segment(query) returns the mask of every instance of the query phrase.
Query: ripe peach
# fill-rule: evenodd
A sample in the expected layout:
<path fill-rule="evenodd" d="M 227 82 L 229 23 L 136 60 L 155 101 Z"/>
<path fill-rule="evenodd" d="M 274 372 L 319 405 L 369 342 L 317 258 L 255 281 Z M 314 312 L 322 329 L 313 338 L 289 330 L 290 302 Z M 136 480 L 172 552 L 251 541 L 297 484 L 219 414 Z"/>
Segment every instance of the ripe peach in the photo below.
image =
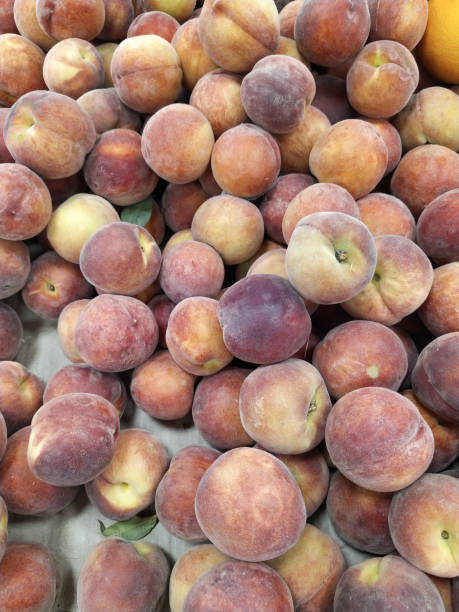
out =
<path fill-rule="evenodd" d="M 81 363 L 85 361 L 79 354 L 75 347 L 74 336 L 74 329 L 79 316 L 81 312 L 89 302 L 90 298 L 73 301 L 63 308 L 58 318 L 57 327 L 57 331 L 62 351 L 69 360 L 74 363 Z"/>
<path fill-rule="evenodd" d="M 45 54 L 35 43 L 16 33 L 7 33 L 0 36 L 0 104 L 8 107 L 13 105 L 20 96 L 30 91 L 45 89 L 45 83 L 43 79 L 43 65 L 45 58 Z"/>
<path fill-rule="evenodd" d="M 164 190 L 161 200 L 161 209 L 165 222 L 170 229 L 174 232 L 191 227 L 193 217 L 196 211 L 203 202 L 208 199 L 208 196 L 197 181 L 183 184 L 169 183 Z"/>
<path fill-rule="evenodd" d="M 58 41 L 45 33 L 39 24 L 35 8 L 36 6 L 36 0 L 14 0 L 13 13 L 15 23 L 20 34 L 33 42 L 46 51 L 49 49 Z"/>
<path fill-rule="evenodd" d="M 31 268 L 29 251 L 26 246 L 22 241 L 6 240 L 0 237 L 0 299 L 4 299 L 15 294 L 23 288 L 27 280 Z"/>
<path fill-rule="evenodd" d="M 183 85 L 191 92 L 198 81 L 198 80 L 206 74 L 218 68 L 217 64 L 210 58 L 200 40 L 198 29 L 198 18 L 192 18 L 182 24 L 174 34 L 171 43 L 178 55 L 183 73 Z"/>
<path fill-rule="evenodd" d="M 97 36 L 101 31 L 104 25 L 105 15 L 105 6 L 103 0 L 69 0 L 64 4 L 56 0 L 37 0 L 36 5 L 36 12 L 39 25 L 47 35 L 59 41 L 65 39 L 72 37 L 80 38 L 86 40 L 91 40 Z"/>
<path fill-rule="evenodd" d="M 373 236 L 377 236 L 391 234 L 399 235 L 414 240 L 415 234 L 416 223 L 412 214 L 408 207 L 400 199 L 385 193 L 378 193 L 372 192 L 357 201 L 361 220 L 368 228 Z"/>
<path fill-rule="evenodd" d="M 349 103 L 346 91 L 346 79 L 332 74 L 321 74 L 316 77 L 316 95 L 313 101 L 315 107 L 321 111 L 328 119 L 331 124 L 347 119 L 353 118 L 357 115 Z"/>
<path fill-rule="evenodd" d="M 97 38 L 104 41 L 118 41 L 126 38 L 128 29 L 130 24 L 134 18 L 134 3 L 130 0 L 104 0 L 105 14 L 104 25 Z"/>
<path fill-rule="evenodd" d="M 139 115 L 123 104 L 113 87 L 108 87 L 100 89 L 94 89 L 83 94 L 77 100 L 78 104 L 90 115 L 94 123 L 97 135 L 116 128 L 140 131 L 141 123 Z"/>
<path fill-rule="evenodd" d="M 111 63 L 114 52 L 119 44 L 108 42 L 107 43 L 103 43 L 96 46 L 98 52 L 102 59 L 104 66 L 104 88 L 114 88 L 113 81 L 111 74 Z"/>
<path fill-rule="evenodd" d="M 423 210 L 418 220 L 417 227 L 417 242 L 429 258 L 439 265 L 449 263 L 455 261 L 459 261 L 459 249 L 458 245 L 459 239 L 459 189 L 453 189 L 442 194 L 430 202 Z"/>
<path fill-rule="evenodd" d="M 23 328 L 21 320 L 15 310 L 7 304 L 3 302 L 0 302 L 0 360 L 13 360 L 19 352 L 23 337 Z"/>
<path fill-rule="evenodd" d="M 14 19 L 14 11 L 13 13 L 14 0 L 2 0 L 0 3 L 0 11 L 2 18 L 2 22 L 0 26 L 0 34 L 11 33 L 18 33 L 18 31 Z"/>
<path fill-rule="evenodd" d="M 434 336 L 440 336 L 447 333 L 459 331 L 459 312 L 456 297 L 459 291 L 459 262 L 453 262 L 434 269 L 434 277 L 431 289 L 426 299 L 418 310 L 419 316 L 426 327 Z"/>
<path fill-rule="evenodd" d="M 154 316 L 158 324 L 159 334 L 158 346 L 162 348 L 166 348 L 165 336 L 168 323 L 169 317 L 175 305 L 167 296 L 161 294 L 153 297 L 147 304 Z"/>
<path fill-rule="evenodd" d="M 280 30 L 281 36 L 288 37 L 294 40 L 294 23 L 298 13 L 302 5 L 302 0 L 291 0 L 285 4 L 279 12 Z"/>
<path fill-rule="evenodd" d="M 185 22 L 192 14 L 196 4 L 196 0 L 139 0 L 142 11 L 159 11 L 169 15 L 181 23 Z"/>
<path fill-rule="evenodd" d="M 371 124 L 378 132 L 384 141 L 388 151 L 388 160 L 385 175 L 389 174 L 395 169 L 399 162 L 402 154 L 402 144 L 400 136 L 396 128 L 387 120 L 379 118 L 371 118 L 362 116 L 357 118 L 359 118 Z"/>
<path fill-rule="evenodd" d="M 43 386 L 39 379 L 25 367 L 19 363 L 12 361 L 0 361 L 0 402 L 1 410 L 7 426 L 8 435 L 29 424 L 33 416 L 42 404 Z"/>
<path fill-rule="evenodd" d="M 179 22 L 173 17 L 167 13 L 159 10 L 150 10 L 152 11 L 143 12 L 136 16 L 134 20 L 132 20 L 127 31 L 127 38 L 134 36 L 149 34 L 154 34 L 162 37 L 170 43 L 174 34 L 180 26 Z"/>
<path fill-rule="evenodd" d="M 402 44 L 410 50 L 414 49 L 421 39 L 423 35 L 427 24 L 428 12 L 428 0 L 411 0 L 408 2 L 397 0 L 369 0 L 368 4 L 370 12 L 371 22 L 369 40 L 394 40 Z"/>

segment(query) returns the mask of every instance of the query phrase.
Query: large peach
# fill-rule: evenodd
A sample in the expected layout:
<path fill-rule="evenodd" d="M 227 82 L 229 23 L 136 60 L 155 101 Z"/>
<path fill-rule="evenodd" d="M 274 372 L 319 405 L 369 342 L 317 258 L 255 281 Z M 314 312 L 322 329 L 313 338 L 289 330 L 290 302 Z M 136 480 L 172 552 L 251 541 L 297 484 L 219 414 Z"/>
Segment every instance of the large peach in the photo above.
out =
<path fill-rule="evenodd" d="M 430 202 L 422 212 L 418 220 L 417 227 L 417 241 L 428 257 L 432 259 L 437 265 L 446 264 L 455 261 L 459 261 L 459 189 L 453 189 L 442 194 Z"/>
<path fill-rule="evenodd" d="M 447 333 L 459 331 L 459 312 L 456 297 L 459 292 L 459 262 L 453 262 L 434 269 L 434 277 L 432 286 L 428 296 L 418 310 L 419 316 L 426 327 L 434 336 L 439 336 Z"/>
<path fill-rule="evenodd" d="M 183 84 L 190 92 L 202 76 L 218 68 L 216 64 L 207 53 L 201 42 L 198 31 L 198 27 L 199 22 L 198 18 L 192 18 L 182 24 L 174 34 L 171 43 L 178 55 L 183 73 Z"/>
<path fill-rule="evenodd" d="M 134 3 L 130 0 L 104 0 L 105 14 L 104 25 L 97 38 L 104 41 L 118 41 L 126 38 L 129 25 L 134 20 Z"/>
<path fill-rule="evenodd" d="M 45 89 L 45 82 L 43 78 L 43 65 L 45 58 L 45 54 L 35 43 L 16 33 L 7 33 L 0 36 L 0 104 L 8 107 L 13 105 L 20 96 L 31 91 Z"/>
<path fill-rule="evenodd" d="M 57 0 L 37 0 L 36 5 L 36 12 L 39 25 L 47 35 L 57 40 L 62 40 L 71 37 L 76 37 L 86 40 L 90 40 L 96 37 L 100 32 L 104 26 L 105 14 L 105 6 L 103 0 L 69 0 L 63 4 Z"/>
<path fill-rule="evenodd" d="M 179 22 L 172 16 L 160 10 L 149 10 L 151 11 L 142 12 L 133 19 L 129 26 L 126 37 L 138 36 L 148 34 L 154 34 L 162 37 L 170 43 L 174 34 L 180 26 Z"/>
<path fill-rule="evenodd" d="M 97 135 L 101 134 L 112 129 L 128 129 L 136 131 L 140 131 L 141 125 L 141 120 L 139 114 L 129 109 L 126 105 L 122 103 L 114 88 L 106 86 L 103 88 L 97 88 L 87 92 L 80 96 L 77 100 L 78 104 L 90 115 L 94 123 Z"/>
<path fill-rule="evenodd" d="M 407 3 L 402 0 L 368 0 L 368 4 L 370 12 L 371 22 L 369 40 L 394 40 L 404 45 L 410 50 L 413 50 L 423 36 L 427 24 L 428 12 L 428 0 L 411 0 Z"/>
<path fill-rule="evenodd" d="M 161 209 L 165 223 L 174 233 L 184 229 L 191 227 L 192 220 L 195 213 L 202 203 L 208 199 L 207 193 L 203 190 L 198 181 L 193 181 L 185 184 L 169 183 L 166 187 L 161 198 Z"/>
<path fill-rule="evenodd" d="M 33 42 L 46 51 L 49 49 L 58 41 L 45 33 L 39 24 L 35 8 L 36 6 L 36 0 L 14 0 L 13 13 L 16 25 L 20 34 Z"/>
<path fill-rule="evenodd" d="M 361 221 L 368 227 L 373 236 L 392 234 L 401 235 L 414 241 L 415 233 L 416 223 L 412 214 L 408 207 L 398 198 L 389 194 L 372 192 L 357 201 Z"/>

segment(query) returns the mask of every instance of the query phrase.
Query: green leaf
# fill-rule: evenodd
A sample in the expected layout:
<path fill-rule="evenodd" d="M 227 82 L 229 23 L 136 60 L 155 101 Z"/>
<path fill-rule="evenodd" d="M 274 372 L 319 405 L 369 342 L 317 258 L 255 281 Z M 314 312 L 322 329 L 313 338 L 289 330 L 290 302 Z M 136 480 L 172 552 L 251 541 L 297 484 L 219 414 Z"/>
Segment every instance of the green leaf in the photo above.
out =
<path fill-rule="evenodd" d="M 130 519 L 115 523 L 107 527 L 99 519 L 100 531 L 104 537 L 120 537 L 127 540 L 136 541 L 146 537 L 153 529 L 156 525 L 158 520 L 156 515 L 155 515 L 145 517 L 135 516 Z"/>
<path fill-rule="evenodd" d="M 143 227 L 150 219 L 154 202 L 153 198 L 151 196 L 135 204 L 124 207 L 121 213 L 121 221 L 135 224 Z"/>

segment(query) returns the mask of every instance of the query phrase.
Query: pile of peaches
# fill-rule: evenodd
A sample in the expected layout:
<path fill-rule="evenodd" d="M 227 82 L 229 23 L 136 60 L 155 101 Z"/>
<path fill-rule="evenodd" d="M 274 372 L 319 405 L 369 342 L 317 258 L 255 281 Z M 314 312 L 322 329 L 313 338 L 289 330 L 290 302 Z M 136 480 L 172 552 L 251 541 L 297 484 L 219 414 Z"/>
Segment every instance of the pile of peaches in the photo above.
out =
<path fill-rule="evenodd" d="M 83 488 L 103 520 L 121 521 L 117 535 L 99 539 L 75 577 L 75 605 L 80 612 L 387 612 L 458 612 L 459 604 L 459 434 L 459 89 L 430 77 L 415 56 L 428 19 L 428 0 L 0 0 L 0 465 L 0 612 L 49 612 L 58 606 L 62 571 L 51 546 L 8 540 L 8 515 L 50 517 L 70 506 Z M 36 317 L 53 320 L 67 364 L 44 382 L 15 359 L 24 340 L 18 300 Z M 162 527 L 191 545 L 177 560 L 149 540 L 122 538 L 154 510 Z M 183 447 L 172 457 L 154 427 L 156 422 L 187 423 L 198 431 L 202 444 Z M 369 558 L 348 568 L 337 540 L 308 521 L 317 509 L 324 508 L 339 539 Z M 122 418 L 127 405 L 148 415 L 149 428 L 132 428 Z"/>

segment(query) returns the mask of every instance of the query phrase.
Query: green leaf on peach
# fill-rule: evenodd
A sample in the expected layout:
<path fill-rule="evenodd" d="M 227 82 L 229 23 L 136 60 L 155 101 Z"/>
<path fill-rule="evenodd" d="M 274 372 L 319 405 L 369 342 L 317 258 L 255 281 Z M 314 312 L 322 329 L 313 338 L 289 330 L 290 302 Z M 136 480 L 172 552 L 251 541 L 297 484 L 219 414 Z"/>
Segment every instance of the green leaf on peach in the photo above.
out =
<path fill-rule="evenodd" d="M 135 224 L 144 227 L 150 219 L 154 202 L 153 198 L 150 196 L 145 199 L 137 203 L 124 207 L 121 213 L 121 221 Z"/>
<path fill-rule="evenodd" d="M 156 525 L 158 521 L 156 514 L 145 517 L 135 516 L 130 519 L 118 522 L 106 527 L 105 526 L 102 521 L 98 520 L 101 532 L 104 537 L 120 537 L 126 540 L 135 541 L 142 539 L 150 533 Z"/>

